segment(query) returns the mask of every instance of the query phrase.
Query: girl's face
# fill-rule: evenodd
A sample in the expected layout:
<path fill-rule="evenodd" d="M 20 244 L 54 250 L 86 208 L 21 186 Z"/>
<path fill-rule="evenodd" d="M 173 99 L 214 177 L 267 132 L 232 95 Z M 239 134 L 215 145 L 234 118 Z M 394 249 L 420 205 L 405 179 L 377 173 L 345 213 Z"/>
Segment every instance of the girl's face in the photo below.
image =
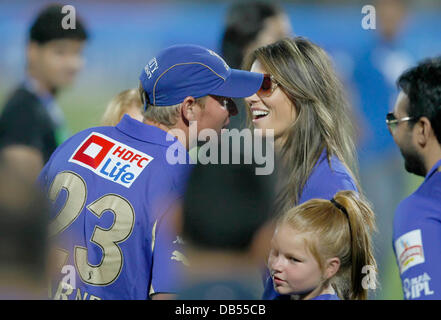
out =
<path fill-rule="evenodd" d="M 318 295 L 321 290 L 321 285 L 324 277 L 317 261 L 308 249 L 305 240 L 308 234 L 298 232 L 287 225 L 280 225 L 275 232 L 271 244 L 271 249 L 268 262 L 268 266 L 271 272 L 272 277 L 275 290 L 280 294 L 290 294 L 303 295 L 305 299 Z"/>
<path fill-rule="evenodd" d="M 251 110 L 253 126 L 258 129 L 274 129 L 274 136 L 276 139 L 282 135 L 287 129 L 297 118 L 297 113 L 293 104 L 285 93 L 280 89 L 280 85 L 273 85 L 274 91 L 269 95 L 265 97 L 261 97 L 255 94 L 245 99 L 249 105 Z M 263 68 L 260 62 L 257 59 L 253 64 L 250 71 L 264 74 L 267 73 Z"/>

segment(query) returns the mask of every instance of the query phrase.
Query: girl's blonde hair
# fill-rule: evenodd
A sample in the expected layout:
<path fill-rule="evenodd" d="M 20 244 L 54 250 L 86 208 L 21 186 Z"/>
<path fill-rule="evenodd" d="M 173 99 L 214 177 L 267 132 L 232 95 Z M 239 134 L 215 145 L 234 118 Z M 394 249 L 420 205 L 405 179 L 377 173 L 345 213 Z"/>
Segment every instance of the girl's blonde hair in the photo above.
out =
<path fill-rule="evenodd" d="M 292 39 L 287 38 L 257 49 L 245 58 L 244 69 L 250 70 L 254 61 L 259 61 L 265 71 L 272 75 L 279 87 L 287 96 L 293 104 L 297 112 L 297 118 L 283 134 L 283 144 L 280 157 L 288 172 L 286 186 L 278 196 L 278 202 L 281 206 L 280 211 L 284 212 L 298 203 L 301 193 L 321 154 L 326 149 L 328 162 L 334 154 L 345 165 L 355 182 L 359 191 L 361 192 L 357 178 L 358 172 L 353 134 L 352 121 L 350 110 L 341 84 L 337 77 L 330 59 L 322 48 L 303 38 L 297 37 Z M 246 107 L 249 126 L 252 126 L 250 109 Z"/>
<path fill-rule="evenodd" d="M 325 261 L 330 258 L 336 257 L 340 258 L 340 267 L 335 276 L 327 280 L 324 285 L 331 283 L 341 299 L 367 299 L 367 289 L 363 288 L 362 279 L 366 275 L 362 273 L 363 266 L 372 266 L 376 271 L 377 267 L 374 256 L 371 235 L 376 230 L 375 221 L 375 216 L 367 200 L 362 200 L 358 194 L 352 191 L 339 191 L 334 198 L 335 204 L 329 200 L 313 199 L 291 209 L 279 218 L 278 225 L 286 225 L 301 233 L 308 233 L 306 242 L 308 248 L 317 261 L 323 272 L 325 268 Z"/>
<path fill-rule="evenodd" d="M 124 114 L 131 108 L 135 106 L 139 107 L 141 113 L 142 103 L 137 89 L 129 89 L 121 92 L 110 101 L 106 109 L 101 121 L 102 125 L 109 126 L 114 126 L 119 123 Z"/>

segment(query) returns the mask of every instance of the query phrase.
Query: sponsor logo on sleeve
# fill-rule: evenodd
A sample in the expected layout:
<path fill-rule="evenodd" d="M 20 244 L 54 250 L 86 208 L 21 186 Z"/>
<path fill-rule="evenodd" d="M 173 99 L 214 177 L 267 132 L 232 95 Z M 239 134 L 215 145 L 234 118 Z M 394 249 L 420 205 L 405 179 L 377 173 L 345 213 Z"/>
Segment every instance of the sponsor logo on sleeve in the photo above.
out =
<path fill-rule="evenodd" d="M 82 142 L 72 155 L 68 162 L 75 163 L 94 172 L 96 174 L 108 180 L 129 188 L 146 167 L 150 164 L 154 157 L 152 157 L 124 144 L 99 133 L 93 132 Z"/>
<path fill-rule="evenodd" d="M 225 60 L 220 57 L 217 53 L 211 50 L 207 49 L 208 52 L 212 55 L 218 58 L 219 59 L 220 59 L 224 66 L 227 71 L 230 69 L 228 65 L 225 61 Z"/>
<path fill-rule="evenodd" d="M 430 282 L 431 278 L 426 272 L 425 273 L 416 277 L 410 278 L 405 278 L 403 281 L 403 285 L 404 295 L 405 299 L 415 299 L 420 298 L 422 293 L 425 296 L 433 295 L 435 293 L 430 288 Z"/>
<path fill-rule="evenodd" d="M 422 238 L 420 229 L 417 229 L 404 234 L 395 241 L 395 248 L 398 262 L 401 274 L 410 268 L 417 265 L 425 262 L 423 247 Z"/>

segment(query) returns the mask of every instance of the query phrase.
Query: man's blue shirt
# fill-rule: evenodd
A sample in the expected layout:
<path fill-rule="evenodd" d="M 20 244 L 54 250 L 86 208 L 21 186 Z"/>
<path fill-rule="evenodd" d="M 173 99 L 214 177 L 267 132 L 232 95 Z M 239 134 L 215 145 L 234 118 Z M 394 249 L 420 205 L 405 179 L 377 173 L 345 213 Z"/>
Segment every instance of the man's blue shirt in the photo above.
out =
<path fill-rule="evenodd" d="M 439 160 L 426 176 L 424 181 L 418 189 L 411 195 L 400 203 L 396 210 L 394 219 L 393 242 L 393 246 L 399 268 L 404 298 L 410 300 L 416 300 L 441 299 L 441 184 L 441 172 L 437 171 L 441 164 L 441 160 Z"/>
<path fill-rule="evenodd" d="M 176 236 L 172 226 L 173 218 L 173 206 L 183 195 L 190 168 L 188 154 L 183 146 L 173 137 L 156 127 L 139 122 L 126 115 L 116 127 L 100 127 L 84 130 L 69 139 L 56 150 L 40 174 L 39 183 L 44 187 L 54 204 L 54 217 L 50 226 L 51 235 L 56 239 L 60 259 L 65 260 L 59 264 L 71 266 L 76 271 L 74 283 L 63 273 L 64 278 L 71 286 L 63 287 L 61 281 L 52 288 L 52 297 L 56 299 L 147 299 L 152 293 L 173 293 L 179 290 L 176 286 L 182 264 L 185 260 L 180 248 L 181 242 Z M 186 156 L 186 164 L 171 164 L 167 159 L 167 151 L 172 144 Z"/>

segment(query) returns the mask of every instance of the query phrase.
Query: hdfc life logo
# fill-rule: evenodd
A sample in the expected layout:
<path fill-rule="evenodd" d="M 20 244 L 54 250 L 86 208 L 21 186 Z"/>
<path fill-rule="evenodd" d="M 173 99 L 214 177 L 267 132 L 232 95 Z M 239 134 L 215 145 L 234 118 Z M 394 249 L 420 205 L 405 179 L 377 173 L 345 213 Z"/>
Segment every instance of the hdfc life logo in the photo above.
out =
<path fill-rule="evenodd" d="M 77 164 L 92 171 L 96 174 L 106 179 L 129 188 L 144 169 L 154 158 L 139 151 L 99 133 L 93 132 L 83 141 L 70 158 L 69 161 Z"/>

